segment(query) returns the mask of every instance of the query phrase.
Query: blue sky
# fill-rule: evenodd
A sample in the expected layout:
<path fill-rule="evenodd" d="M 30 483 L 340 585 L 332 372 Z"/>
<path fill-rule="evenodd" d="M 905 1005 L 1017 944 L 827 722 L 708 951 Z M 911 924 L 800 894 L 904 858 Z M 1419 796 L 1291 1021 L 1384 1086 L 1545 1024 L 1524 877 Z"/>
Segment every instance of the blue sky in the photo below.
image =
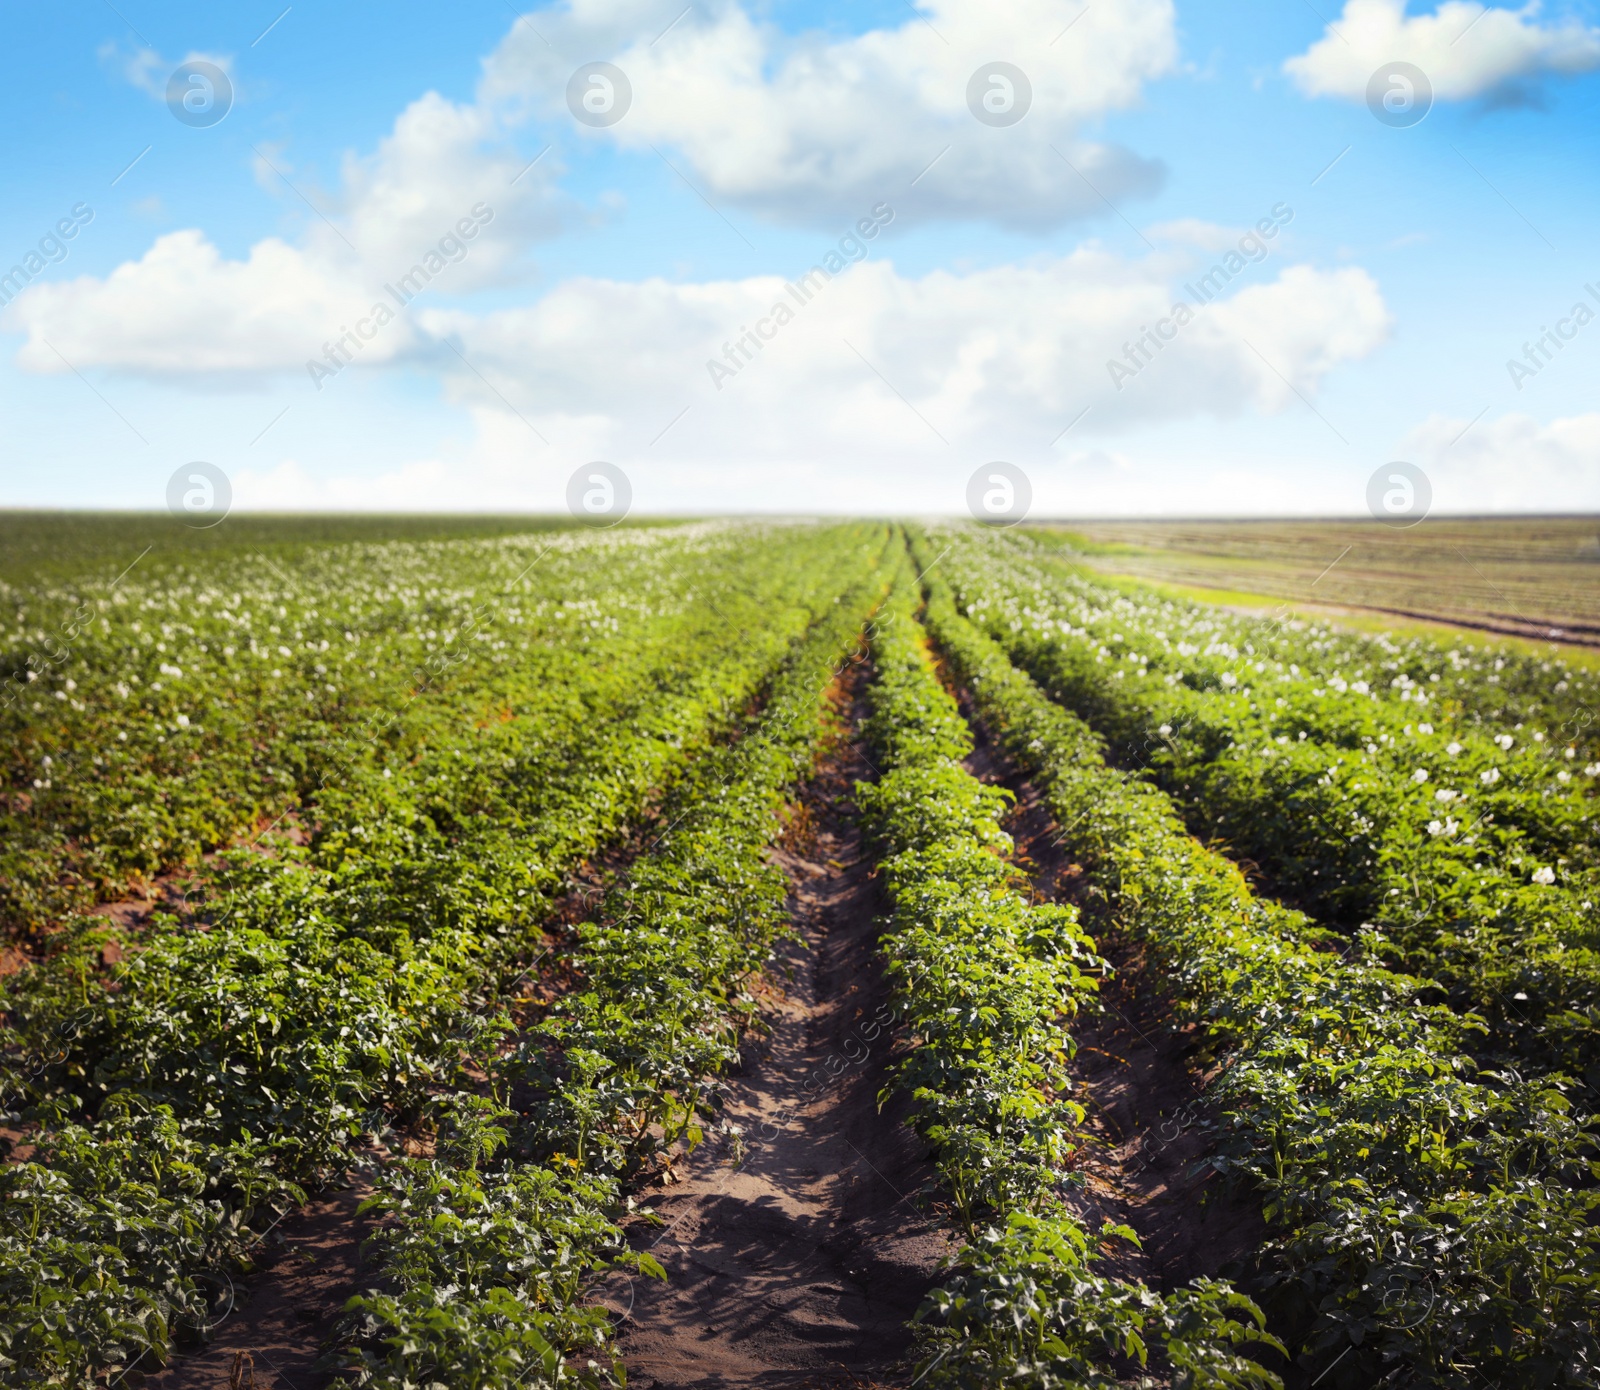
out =
<path fill-rule="evenodd" d="M 506 4 L 204 7 L 122 0 L 13 16 L 0 263 L 27 271 L 0 317 L 0 505 L 160 507 L 174 469 L 201 458 L 225 471 L 241 507 L 558 508 L 573 470 L 597 458 L 623 468 L 644 511 L 959 511 L 974 468 L 1000 458 L 1025 470 L 1041 513 L 1360 513 L 1373 470 L 1401 458 L 1424 469 L 1444 512 L 1600 508 L 1600 326 L 1568 317 L 1580 300 L 1600 315 L 1596 158 L 1600 134 L 1600 5 L 1486 8 L 1476 3 L 1165 4 L 1165 0 L 897 4 L 571 3 L 518 12 Z M 493 216 L 410 304 L 341 357 L 324 349 L 479 204 Z M 1156 352 L 1127 349 L 1262 217 L 1281 222 L 1267 248 Z M 566 78 L 589 61 L 616 63 L 633 82 L 633 104 L 613 126 L 581 127 L 565 106 Z M 192 59 L 216 63 L 235 88 L 226 117 L 204 129 L 182 124 L 163 100 L 169 73 Z M 774 328 L 773 300 L 878 206 L 894 215 L 816 297 Z M 1386 126 L 1368 109 L 1366 79 L 1391 61 L 1410 61 L 1430 78 L 1433 103 L 1417 125 Z M 1014 125 L 983 126 L 966 107 L 969 74 L 1000 60 L 1029 75 L 1033 104 Z M 1573 335 L 1519 386 L 1506 364 L 1563 321 Z M 59 258 L 25 259 L 78 206 L 93 209 Z"/>

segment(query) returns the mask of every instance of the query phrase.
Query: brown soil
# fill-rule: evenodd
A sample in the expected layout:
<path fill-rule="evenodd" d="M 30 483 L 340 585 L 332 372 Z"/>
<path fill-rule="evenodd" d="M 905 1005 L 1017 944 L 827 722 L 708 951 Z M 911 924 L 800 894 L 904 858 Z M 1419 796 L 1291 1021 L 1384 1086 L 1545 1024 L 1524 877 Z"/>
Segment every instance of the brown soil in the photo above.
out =
<path fill-rule="evenodd" d="M 180 1357 L 144 1382 L 148 1390 L 278 1390 L 319 1390 L 332 1376 L 315 1368 L 322 1341 L 329 1335 L 346 1300 L 366 1286 L 359 1248 L 371 1221 L 356 1214 L 357 1205 L 371 1191 L 364 1183 L 329 1193 L 286 1218 L 258 1246 L 258 1273 L 218 1286 L 213 1303 L 213 1324 L 205 1348 Z M 234 1379 L 236 1365 L 244 1374 Z"/>
<path fill-rule="evenodd" d="M 1139 1250 L 1118 1241 L 1106 1271 L 1166 1292 L 1200 1276 L 1217 1277 L 1244 1264 L 1267 1237 L 1259 1201 L 1222 1188 L 1206 1159 L 1211 1148 L 1207 1130 L 1214 1113 L 1204 1098 L 1205 1077 L 1186 1062 L 1194 1044 L 1187 1031 L 1173 1027 L 1164 993 L 1135 951 L 1111 936 L 1097 941 L 1116 973 L 1100 990 L 1099 1009 L 1080 1018 L 1072 1029 L 1079 1048 L 1072 1068 L 1081 1084 L 1076 1098 L 1085 1108 L 1087 1145 L 1077 1167 L 1083 1183 L 1068 1203 L 1091 1230 L 1107 1220 L 1130 1226 L 1141 1238 Z M 969 701 L 962 700 L 978 746 L 966 765 L 980 779 L 1006 786 L 1018 799 L 1007 828 L 1016 840 L 1016 856 L 1042 898 L 1084 906 L 1082 870 L 1074 863 L 1037 790 L 988 738 Z"/>
<path fill-rule="evenodd" d="M 805 942 L 783 961 L 791 973 L 769 1016 L 769 1037 L 746 1046 L 742 1068 L 728 1078 L 725 1118 L 742 1132 L 712 1138 L 677 1170 L 686 1177 L 652 1201 L 664 1224 L 636 1234 L 668 1271 L 667 1284 L 641 1278 L 609 1290 L 608 1301 L 621 1316 L 621 1345 L 631 1385 L 654 1390 L 731 1390 L 735 1387 L 808 1387 L 907 1383 L 908 1321 L 936 1279 L 939 1260 L 951 1250 L 944 1225 L 927 1210 L 935 1175 L 924 1145 L 905 1124 L 903 1104 L 877 1105 L 889 1074 L 891 1036 L 883 1027 L 888 992 L 874 955 L 881 901 L 847 804 L 849 781 L 870 774 L 858 746 L 849 746 L 808 789 L 800 818 L 805 841 L 775 855 L 791 881 L 790 910 Z"/>

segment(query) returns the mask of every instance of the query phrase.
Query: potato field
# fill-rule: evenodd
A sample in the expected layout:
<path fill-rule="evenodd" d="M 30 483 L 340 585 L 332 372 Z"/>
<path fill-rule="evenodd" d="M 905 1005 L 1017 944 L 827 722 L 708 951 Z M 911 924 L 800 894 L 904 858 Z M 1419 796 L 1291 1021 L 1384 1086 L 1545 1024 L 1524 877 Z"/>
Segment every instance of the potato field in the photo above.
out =
<path fill-rule="evenodd" d="M 0 1383 L 25 1387 L 436 1390 L 617 1386 L 1258 1390 L 1600 1387 L 1600 721 L 1600 675 L 1522 646 L 1346 630 L 1300 617 L 1249 617 L 1085 572 L 1053 536 L 962 524 L 708 521 L 643 527 L 321 532 L 112 561 L 103 536 L 67 564 L 9 565 L 0 576 L 0 1088 Z"/>

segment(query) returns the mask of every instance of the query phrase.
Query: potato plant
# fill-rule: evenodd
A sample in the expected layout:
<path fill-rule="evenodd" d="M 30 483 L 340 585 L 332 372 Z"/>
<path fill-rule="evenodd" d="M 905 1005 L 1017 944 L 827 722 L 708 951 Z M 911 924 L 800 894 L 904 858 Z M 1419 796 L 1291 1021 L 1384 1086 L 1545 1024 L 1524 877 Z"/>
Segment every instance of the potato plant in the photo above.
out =
<path fill-rule="evenodd" d="M 95 948 L 102 933 L 66 931 L 46 959 L 5 981 L 11 1049 L 8 1099 L 34 1153 L 0 1171 L 0 1345 L 10 1373 L 40 1384 L 91 1384 L 100 1372 L 164 1357 L 178 1315 L 303 1190 L 338 1174 L 365 1133 L 427 1112 L 437 1094 L 493 1064 L 509 1029 L 501 988 L 537 949 L 543 920 L 568 871 L 632 824 L 656 796 L 731 728 L 816 616 L 835 614 L 838 585 L 882 547 L 880 527 L 747 533 L 744 545 L 715 544 L 692 528 L 682 543 L 661 542 L 647 605 L 649 630 L 629 647 L 596 651 L 558 631 L 550 634 L 574 680 L 551 701 L 528 689 L 527 717 L 498 717 L 506 690 L 473 689 L 453 710 L 423 711 L 410 756 L 351 763 L 318 799 L 309 842 L 233 853 L 206 875 L 198 920 L 158 924 L 113 968 Z M 143 1168 L 118 1162 L 116 1137 L 135 1125 L 142 1136 Z M 40 1268 L 34 1242 L 48 1228 L 59 1258 Z M 671 569 L 698 557 L 702 577 L 685 585 Z M 604 567 L 616 554 L 600 545 L 589 562 Z"/>
<path fill-rule="evenodd" d="M 1425 982 L 1386 969 L 1372 932 L 1351 941 L 1253 893 L 1235 865 L 1192 839 L 1170 797 L 1141 779 L 1106 766 L 1104 738 L 1049 696 L 956 604 L 954 586 L 934 577 L 927 606 L 930 630 L 1007 751 L 1037 781 L 1098 897 L 1103 923 L 1151 949 L 1182 1017 L 1203 1025 L 1210 1043 L 1200 1062 L 1218 1071 L 1206 1094 L 1221 1115 L 1212 1164 L 1258 1189 L 1275 1236 L 1261 1257 L 1262 1299 L 1294 1342 L 1308 1379 L 1324 1386 L 1593 1385 L 1596 1373 L 1600 1280 L 1595 1273 L 1595 1133 L 1590 1121 L 1574 1113 L 1560 1081 L 1482 1070 L 1470 1059 L 1484 1023 L 1429 999 Z"/>
<path fill-rule="evenodd" d="M 717 1073 L 736 1061 L 742 1036 L 756 1021 L 755 983 L 788 927 L 784 876 L 765 854 L 783 830 L 783 806 L 831 736 L 831 701 L 840 669 L 859 645 L 861 625 L 883 589 L 857 560 L 854 583 L 797 644 L 738 738 L 697 759 L 661 810 L 662 826 L 641 856 L 612 883 L 597 918 L 580 926 L 566 956 L 578 983 L 528 1024 L 490 1067 L 490 1095 L 456 1096 L 444 1157 L 397 1164 L 369 1206 L 394 1218 L 376 1240 L 388 1287 L 353 1301 L 351 1330 L 356 1342 L 342 1384 L 388 1390 L 428 1384 L 509 1386 L 611 1385 L 621 1375 L 609 1352 L 610 1323 L 584 1300 L 592 1275 L 618 1269 L 665 1277 L 649 1253 L 628 1251 L 615 1224 L 640 1177 L 694 1150 L 717 1106 Z"/>
<path fill-rule="evenodd" d="M 885 772 L 856 790 L 868 828 L 879 846 L 894 917 L 881 943 L 899 1014 L 914 1043 L 896 1078 L 915 1101 L 917 1126 L 933 1144 L 968 1238 L 949 1279 L 918 1315 L 924 1329 L 922 1379 L 932 1386 L 1025 1386 L 1045 1390 L 1117 1386 L 1126 1367 L 1146 1368 L 1153 1350 L 1185 1387 L 1278 1387 L 1280 1379 L 1245 1354 L 1252 1344 L 1277 1347 L 1254 1303 L 1226 1285 L 1205 1279 L 1167 1295 L 1095 1271 L 1100 1244 L 1135 1237 L 1126 1227 L 1088 1231 L 1059 1196 L 1084 1111 L 1063 1095 L 1070 1088 L 1071 1020 L 1091 997 L 1103 965 L 1071 906 L 1030 904 L 1005 856 L 1011 843 L 999 824 L 1010 794 L 980 783 L 960 765 L 973 746 L 970 731 L 935 672 L 914 614 L 919 598 L 912 570 L 903 570 L 886 611 L 875 624 L 868 737 Z"/>
<path fill-rule="evenodd" d="M 969 545 L 945 562 L 964 607 L 1050 690 L 1104 732 L 1118 761 L 1143 767 L 1188 810 L 1191 825 L 1260 864 L 1278 893 L 1349 935 L 1375 928 L 1396 965 L 1439 984 L 1454 1007 L 1480 1015 L 1490 1028 L 1474 1051 L 1485 1064 L 1572 1078 L 1584 1088 L 1583 1106 L 1600 1110 L 1600 834 L 1599 768 L 1537 728 L 1493 734 L 1419 699 L 1380 698 L 1366 680 L 1351 681 L 1314 665 L 1268 661 L 1218 638 L 1202 651 L 1172 636 L 1200 618 L 1160 599 L 1140 604 L 1123 592 L 1101 589 L 1101 609 L 1081 580 L 1058 594 L 1051 563 L 1037 564 L 1025 545 Z"/>

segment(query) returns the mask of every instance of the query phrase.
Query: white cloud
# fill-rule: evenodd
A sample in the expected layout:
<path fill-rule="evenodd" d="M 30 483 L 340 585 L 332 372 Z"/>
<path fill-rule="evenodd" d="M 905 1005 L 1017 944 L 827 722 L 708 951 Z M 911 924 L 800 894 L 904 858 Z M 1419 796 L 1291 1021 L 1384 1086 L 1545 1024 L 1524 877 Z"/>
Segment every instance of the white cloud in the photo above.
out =
<path fill-rule="evenodd" d="M 1311 397 L 1329 370 L 1376 350 L 1387 335 L 1389 317 L 1377 287 L 1363 271 L 1289 266 L 1272 282 L 1251 286 L 1204 309 L 1134 378 L 1117 387 L 1106 361 L 1172 309 L 1171 274 L 1185 274 L 1185 262 L 1164 256 L 1131 263 L 1095 246 L 1064 257 L 958 275 L 942 271 L 908 279 L 886 262 L 857 264 L 801 305 L 779 276 L 694 284 L 576 279 L 560 285 L 532 306 L 479 316 L 440 310 L 421 316 L 426 331 L 456 343 L 475 371 L 441 353 L 438 360 L 453 398 L 514 421 L 500 397 L 525 418 L 509 434 L 539 457 L 529 426 L 561 457 L 640 455 L 720 466 L 822 459 L 859 468 L 918 467 L 930 458 L 974 453 L 1044 459 L 1062 428 L 1088 406 L 1086 435 L 1171 420 L 1298 407 L 1295 391 Z"/>
<path fill-rule="evenodd" d="M 181 63 L 204 62 L 212 64 L 226 73 L 231 81 L 235 79 L 232 59 L 229 55 L 191 50 L 180 63 L 170 62 L 153 48 L 141 47 L 129 54 L 117 44 L 105 44 L 98 52 L 103 61 L 120 64 L 124 78 L 132 85 L 158 101 L 166 101 L 168 83 L 172 74 Z"/>
<path fill-rule="evenodd" d="M 1435 414 L 1410 433 L 1403 442 L 1404 456 L 1419 462 L 1433 483 L 1436 509 L 1460 512 L 1517 511 L 1592 511 L 1600 508 L 1600 413 L 1593 412 L 1541 424 L 1526 414 L 1514 413 L 1467 428 L 1468 422 Z"/>
<path fill-rule="evenodd" d="M 451 293 L 506 281 L 532 240 L 552 237 L 560 228 L 559 209 L 549 187 L 561 168 L 559 157 L 548 152 L 532 168 L 503 140 L 503 130 L 483 106 L 455 104 L 431 92 L 408 105 L 371 157 L 347 156 L 339 201 L 342 237 L 320 222 L 310 225 L 310 244 L 334 261 L 353 244 L 364 266 L 386 278 L 398 276 L 444 238 L 459 236 L 462 219 L 475 222 L 470 253 L 448 277 Z M 483 222 L 484 207 L 492 216 Z"/>
<path fill-rule="evenodd" d="M 1146 229 L 1146 236 L 1157 241 L 1197 247 L 1205 251 L 1219 252 L 1231 249 L 1248 232 L 1246 228 L 1231 228 L 1196 218 L 1181 218 L 1157 224 Z"/>
<path fill-rule="evenodd" d="M 305 358 L 320 355 L 323 342 L 371 308 L 372 298 L 332 273 L 329 267 L 275 237 L 256 243 L 245 261 L 229 261 L 197 230 L 184 230 L 161 236 L 141 260 L 123 263 L 102 280 L 91 276 L 30 287 L 7 308 L 4 326 L 29 333 L 16 361 L 28 371 L 67 371 L 62 358 L 76 367 L 104 366 L 153 375 L 268 371 L 303 365 Z M 404 323 L 370 349 L 389 358 L 405 343 Z"/>
<path fill-rule="evenodd" d="M 1330 370 L 1371 353 L 1386 338 L 1390 317 L 1377 286 L 1363 270 L 1288 265 L 1272 280 L 1225 290 L 1174 328 L 1174 286 L 1205 263 L 1178 249 L 1131 261 L 1091 243 L 1067 255 L 972 272 L 903 276 L 885 259 L 851 265 L 833 278 L 813 268 L 803 303 L 778 275 L 695 283 L 574 278 L 529 304 L 483 315 L 418 306 L 375 324 L 373 304 L 393 305 L 387 293 L 339 277 L 320 256 L 268 238 L 242 262 L 227 260 L 196 231 L 164 235 L 142 260 L 122 265 L 109 276 L 34 286 L 12 303 L 5 324 L 30 334 L 18 360 L 36 372 L 99 366 L 150 375 L 298 371 L 349 327 L 362 335 L 353 360 L 366 368 L 406 359 L 437 371 L 455 400 L 503 419 L 525 444 L 529 427 L 573 450 L 646 442 L 688 405 L 698 411 L 689 434 L 718 457 L 740 452 L 868 456 L 872 451 L 977 446 L 1040 449 L 1086 405 L 1098 432 L 1187 417 L 1275 411 L 1316 390 Z"/>
<path fill-rule="evenodd" d="M 1368 82 L 1379 67 L 1396 60 L 1413 63 L 1426 74 L 1436 98 L 1455 101 L 1479 96 L 1511 83 L 1549 73 L 1568 74 L 1600 68 L 1600 31 L 1575 19 L 1540 25 L 1538 0 L 1518 10 L 1489 8 L 1473 0 L 1447 0 L 1432 14 L 1406 16 L 1406 0 L 1347 0 L 1343 15 L 1305 53 L 1288 59 L 1283 66 L 1306 95 L 1365 100 Z"/>
<path fill-rule="evenodd" d="M 1078 133 L 1085 122 L 1137 103 L 1144 83 L 1174 69 L 1177 53 L 1171 0 L 1126 0 L 1116 5 L 1083 5 L 1080 0 L 924 0 L 901 25 L 842 39 L 812 33 L 791 39 L 756 21 L 734 0 L 714 0 L 694 7 L 662 35 L 660 6 L 643 0 L 573 0 L 513 28 L 487 66 L 482 99 L 509 109 L 522 105 L 571 122 L 564 105 L 567 80 L 579 64 L 601 58 L 619 65 L 632 85 L 632 108 L 615 126 L 580 134 L 637 151 L 677 150 L 709 194 L 784 219 L 804 222 L 853 220 L 884 199 L 911 218 L 952 217 L 1038 228 L 1104 209 L 1104 203 L 1151 192 L 1160 184 L 1160 167 L 1115 146 L 1087 140 Z M 1021 68 L 1032 86 L 1032 105 L 1020 123 L 1000 129 L 978 123 L 967 107 L 967 84 L 981 64 L 1007 61 Z"/>
<path fill-rule="evenodd" d="M 311 219 L 298 245 L 273 236 L 254 244 L 244 260 L 227 260 L 199 229 L 164 234 L 141 259 L 122 263 L 109 276 L 30 286 L 10 303 L 2 320 L 6 327 L 29 334 L 17 362 L 30 371 L 62 371 L 64 357 L 76 367 L 102 366 L 149 374 L 255 372 L 302 368 L 382 303 L 400 320 L 348 349 L 363 365 L 390 361 L 412 344 L 415 333 L 388 285 L 401 286 L 402 295 L 455 294 L 519 279 L 529 241 L 554 234 L 560 221 L 550 185 L 561 166 L 549 153 L 531 169 L 501 140 L 501 129 L 478 107 L 456 105 L 431 92 L 408 106 L 370 157 L 346 159 L 340 193 L 323 200 L 330 216 Z M 256 172 L 263 184 L 294 198 L 282 178 L 306 188 L 278 148 L 257 151 Z"/>

